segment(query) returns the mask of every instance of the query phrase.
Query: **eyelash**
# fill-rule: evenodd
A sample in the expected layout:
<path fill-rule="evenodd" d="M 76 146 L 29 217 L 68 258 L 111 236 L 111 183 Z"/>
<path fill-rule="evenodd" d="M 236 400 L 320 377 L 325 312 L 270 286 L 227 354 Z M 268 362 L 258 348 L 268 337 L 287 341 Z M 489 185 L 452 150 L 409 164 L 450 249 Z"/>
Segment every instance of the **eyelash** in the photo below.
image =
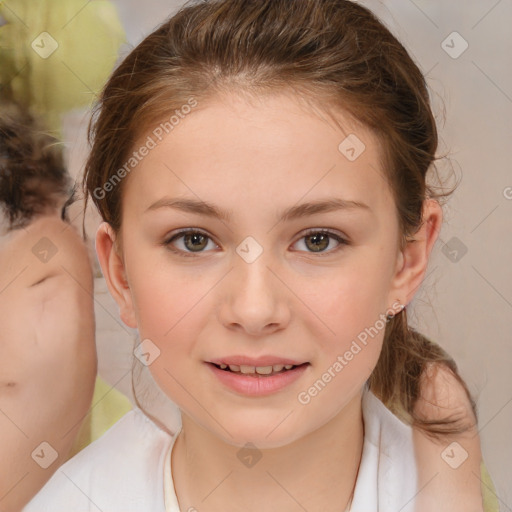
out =
<path fill-rule="evenodd" d="M 176 232 L 169 238 L 164 241 L 161 245 L 182 257 L 197 257 L 204 251 L 200 251 L 196 253 L 188 252 L 177 249 L 171 243 L 187 234 L 200 234 L 213 241 L 210 236 L 201 230 L 192 228 L 186 228 Z M 298 240 L 305 238 L 314 234 L 322 234 L 327 235 L 331 238 L 335 239 L 340 245 L 334 249 L 317 253 L 309 251 L 310 254 L 314 254 L 318 256 L 326 256 L 338 251 L 343 245 L 347 246 L 351 244 L 345 239 L 336 233 L 326 229 L 325 230 L 312 228 L 313 229 L 306 230 Z"/>

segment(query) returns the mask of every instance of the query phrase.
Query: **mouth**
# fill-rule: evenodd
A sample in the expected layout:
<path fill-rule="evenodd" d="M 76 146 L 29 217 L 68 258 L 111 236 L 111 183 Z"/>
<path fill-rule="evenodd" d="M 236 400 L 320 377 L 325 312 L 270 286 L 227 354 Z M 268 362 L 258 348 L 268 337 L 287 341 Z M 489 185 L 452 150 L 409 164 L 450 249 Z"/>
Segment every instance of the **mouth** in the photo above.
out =
<path fill-rule="evenodd" d="M 264 357 L 257 359 L 251 359 L 241 356 L 235 356 L 214 361 L 205 362 L 211 370 L 212 374 L 223 386 L 240 395 L 251 397 L 265 397 L 290 387 L 304 375 L 308 373 L 309 362 L 301 363 L 297 361 L 275 357 Z"/>
<path fill-rule="evenodd" d="M 221 370 L 230 373 L 258 378 L 259 377 L 269 377 L 289 372 L 301 367 L 311 364 L 307 362 L 295 365 L 293 364 L 280 364 L 261 366 L 241 365 L 218 363 L 220 364 L 212 363 L 208 363 Z"/>

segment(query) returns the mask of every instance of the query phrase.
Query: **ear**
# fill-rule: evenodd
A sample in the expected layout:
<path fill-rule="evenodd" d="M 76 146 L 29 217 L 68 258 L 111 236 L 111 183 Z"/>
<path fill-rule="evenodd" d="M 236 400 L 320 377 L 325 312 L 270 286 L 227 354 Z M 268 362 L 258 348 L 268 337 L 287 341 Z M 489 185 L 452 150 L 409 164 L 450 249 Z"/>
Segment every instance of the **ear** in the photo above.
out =
<path fill-rule="evenodd" d="M 137 328 L 137 324 L 133 304 L 131 293 L 126 276 L 123 259 L 118 253 L 114 244 L 116 238 L 112 227 L 106 222 L 102 222 L 97 231 L 96 236 L 96 250 L 99 262 L 109 290 L 112 296 L 119 306 L 120 316 L 124 323 L 131 328 Z"/>
<path fill-rule="evenodd" d="M 393 278 L 392 285 L 390 292 L 390 301 L 392 302 L 399 298 L 404 306 L 410 303 L 423 280 L 426 272 L 430 255 L 435 242 L 437 240 L 442 224 L 442 211 L 441 207 L 437 201 L 433 199 L 426 199 L 423 206 L 422 221 L 422 225 L 410 240 L 408 240 L 406 246 L 400 251 L 397 263 L 396 272 Z"/>

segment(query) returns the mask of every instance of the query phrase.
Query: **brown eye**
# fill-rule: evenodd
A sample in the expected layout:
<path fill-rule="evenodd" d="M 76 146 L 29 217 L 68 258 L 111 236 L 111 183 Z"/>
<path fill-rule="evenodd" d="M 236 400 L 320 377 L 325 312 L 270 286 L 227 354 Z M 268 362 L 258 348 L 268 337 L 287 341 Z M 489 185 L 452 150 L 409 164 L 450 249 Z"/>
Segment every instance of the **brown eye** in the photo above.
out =
<path fill-rule="evenodd" d="M 306 236 L 305 239 L 310 241 L 310 243 L 306 242 L 306 244 L 313 252 L 317 252 L 322 251 L 328 247 L 330 236 L 324 233 L 317 233 L 315 234 Z"/>
<path fill-rule="evenodd" d="M 308 253 L 324 253 L 329 254 L 337 250 L 342 245 L 348 245 L 347 241 L 335 233 L 323 230 L 308 230 L 298 242 L 305 240 L 304 246 L 305 244 Z M 326 250 L 331 244 L 331 240 L 335 240 L 338 245 L 330 250 Z"/>
<path fill-rule="evenodd" d="M 196 253 L 206 252 L 205 249 L 208 245 L 208 241 L 212 241 L 210 237 L 198 230 L 186 229 L 188 230 L 183 230 L 174 235 L 169 239 L 163 242 L 163 245 L 174 252 L 184 256 L 192 256 Z M 177 242 L 181 242 L 182 247 L 177 246 Z"/>
<path fill-rule="evenodd" d="M 186 248 L 192 251 L 200 251 L 206 247 L 208 238 L 200 233 L 189 233 L 184 235 L 183 240 Z"/>

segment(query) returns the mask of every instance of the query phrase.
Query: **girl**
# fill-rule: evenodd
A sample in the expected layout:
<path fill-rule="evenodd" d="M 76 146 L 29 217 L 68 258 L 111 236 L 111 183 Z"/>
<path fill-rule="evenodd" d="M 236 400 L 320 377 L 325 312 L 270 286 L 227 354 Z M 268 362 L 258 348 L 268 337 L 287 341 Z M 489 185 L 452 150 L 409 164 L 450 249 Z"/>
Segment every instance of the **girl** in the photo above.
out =
<path fill-rule="evenodd" d="M 435 462 L 422 471 L 415 458 L 415 450 L 426 459 L 436 439 L 438 464 L 452 471 L 450 484 L 460 483 L 454 503 L 467 511 L 482 511 L 482 494 L 471 473 L 480 463 L 478 438 L 474 434 L 474 404 L 451 359 L 443 350 L 407 325 L 406 309 L 422 281 L 441 223 L 440 196 L 427 183 L 427 173 L 436 159 L 437 133 L 423 76 L 401 44 L 366 8 L 345 0 L 221 0 L 188 5 L 150 35 L 124 60 L 105 86 L 91 132 L 92 147 L 83 182 L 104 220 L 96 235 L 96 247 L 101 267 L 124 322 L 141 334 L 135 355 L 182 412 L 179 430 L 169 433 L 137 408 L 63 467 L 25 510 L 175 511 L 403 511 L 455 509 L 435 480 Z M 445 390 L 460 389 L 463 395 L 427 393 L 437 374 L 449 380 Z M 454 438 L 468 432 L 473 445 L 463 449 L 438 455 Z"/>

